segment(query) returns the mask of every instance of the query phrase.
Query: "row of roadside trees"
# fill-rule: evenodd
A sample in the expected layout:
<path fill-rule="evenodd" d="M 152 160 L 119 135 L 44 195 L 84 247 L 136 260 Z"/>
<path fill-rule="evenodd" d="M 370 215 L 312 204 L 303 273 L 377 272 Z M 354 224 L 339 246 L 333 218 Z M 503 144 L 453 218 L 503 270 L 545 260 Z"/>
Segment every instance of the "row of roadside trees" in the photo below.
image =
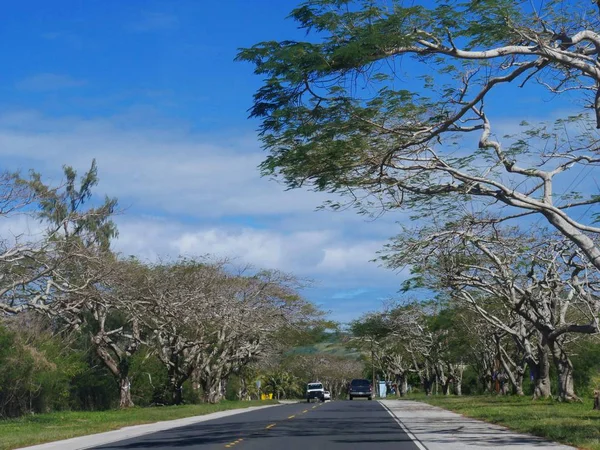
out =
<path fill-rule="evenodd" d="M 563 359 L 556 357 L 543 346 L 543 337 L 530 325 L 525 337 L 494 327 L 474 309 L 458 302 L 438 300 L 399 300 L 382 311 L 367 314 L 352 324 L 352 332 L 370 357 L 367 364 L 373 367 L 376 378 L 396 384 L 398 396 L 404 396 L 412 389 L 430 395 L 434 393 L 463 395 L 470 394 L 531 395 L 534 399 L 555 396 L 561 400 L 580 400 L 579 396 L 588 397 L 598 386 L 598 372 L 600 368 L 600 347 L 595 335 L 569 335 L 567 339 L 561 340 L 561 356 L 568 360 L 571 397 L 561 396 L 563 379 Z"/>
<path fill-rule="evenodd" d="M 81 178 L 69 166 L 64 169 L 64 182 L 59 186 L 48 186 L 36 172 L 27 177 L 6 173 L 0 176 L 0 218 L 5 224 L 0 244 L 0 324 L 8 346 L 0 350 L 0 375 L 6 375 L 0 394 L 0 416 L 15 416 L 34 409 L 34 399 L 40 394 L 33 388 L 24 388 L 25 373 L 17 373 L 17 360 L 32 359 L 39 372 L 63 370 L 60 358 L 51 359 L 37 338 L 28 334 L 28 328 L 41 330 L 48 339 L 59 340 L 60 356 L 68 359 L 70 348 L 85 349 L 90 364 L 77 372 L 92 370 L 96 364 L 113 377 L 120 407 L 132 407 L 132 379 L 141 380 L 146 376 L 135 372 L 141 359 L 150 358 L 163 368 L 160 402 L 178 404 L 183 401 L 182 388 L 186 382 L 201 393 L 204 401 L 216 403 L 226 394 L 228 380 L 234 375 L 241 385 L 255 381 L 244 379 L 245 367 L 283 351 L 315 324 L 321 313 L 299 295 L 300 281 L 293 276 L 276 271 L 241 268 L 209 256 L 151 263 L 122 257 L 111 250 L 111 240 L 118 234 L 113 220 L 117 204 L 114 198 L 98 202 L 91 194 L 97 182 L 97 170 L 94 164 Z M 22 354 L 13 353 L 18 343 Z"/>
<path fill-rule="evenodd" d="M 240 51 L 238 58 L 253 64 L 264 85 L 256 92 L 252 115 L 260 120 L 263 145 L 270 153 L 261 166 L 265 174 L 279 176 L 290 188 L 308 187 L 341 195 L 342 201 L 329 203 L 335 209 L 351 206 L 363 214 L 376 215 L 400 210 L 411 211 L 411 220 L 381 253 L 381 262 L 393 270 L 411 270 L 404 289 L 421 289 L 421 297 L 437 299 L 396 305 L 383 314 L 365 318 L 377 322 L 377 331 L 363 327 L 371 342 L 378 336 L 386 345 L 381 364 L 405 385 L 407 371 L 416 373 L 427 393 L 435 381 L 448 393 L 451 379 L 458 389 L 467 358 L 483 380 L 501 374 L 517 395 L 523 393 L 524 376 L 532 379 L 535 398 L 552 396 L 551 373 L 556 373 L 556 395 L 562 400 L 576 400 L 572 357 L 578 340 L 594 344 L 577 347 L 593 354 L 600 328 L 600 231 L 597 221 L 600 126 L 600 11 L 597 2 L 478 0 L 459 2 L 308 0 L 290 14 L 311 37 L 303 41 L 264 42 Z M 528 108 L 539 99 L 538 119 L 519 113 L 523 97 L 529 97 Z"/>

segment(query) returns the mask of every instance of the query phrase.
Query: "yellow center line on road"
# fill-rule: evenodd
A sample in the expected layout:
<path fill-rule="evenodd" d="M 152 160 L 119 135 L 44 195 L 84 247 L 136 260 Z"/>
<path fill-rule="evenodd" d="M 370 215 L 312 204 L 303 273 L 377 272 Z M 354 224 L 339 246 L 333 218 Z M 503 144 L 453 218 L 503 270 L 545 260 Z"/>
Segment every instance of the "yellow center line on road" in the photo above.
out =
<path fill-rule="evenodd" d="M 241 438 L 229 443 L 224 446 L 227 448 L 231 448 L 233 447 L 237 444 L 243 441 L 243 438 Z M 273 423 L 266 426 L 265 429 L 270 429 L 276 426 L 278 424 L 274 423 Z M 296 415 L 292 415 L 288 416 L 288 419 L 292 419 L 296 417 Z M 303 413 L 308 413 L 309 411 L 310 410 L 306 409 L 301 412 Z M 322 406 L 320 404 L 312 407 L 312 409 L 314 409 L 318 406 Z"/>
<path fill-rule="evenodd" d="M 226 448 L 230 448 L 234 446 L 244 440 L 241 438 L 234 441 L 225 445 Z"/>

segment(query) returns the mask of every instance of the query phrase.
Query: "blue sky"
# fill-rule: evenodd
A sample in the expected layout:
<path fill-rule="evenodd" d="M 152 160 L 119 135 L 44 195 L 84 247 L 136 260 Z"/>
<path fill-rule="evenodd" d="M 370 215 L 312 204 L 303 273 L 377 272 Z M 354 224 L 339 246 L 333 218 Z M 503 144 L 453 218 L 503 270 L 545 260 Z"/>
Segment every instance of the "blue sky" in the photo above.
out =
<path fill-rule="evenodd" d="M 397 212 L 369 222 L 351 212 L 314 212 L 327 196 L 305 191 L 286 192 L 279 183 L 260 178 L 256 167 L 264 156 L 255 134 L 258 122 L 246 119 L 252 96 L 261 83 L 249 65 L 233 62 L 238 49 L 265 40 L 300 39 L 305 35 L 286 17 L 297 2 L 293 0 L 165 1 L 61 1 L 33 0 L 3 4 L 4 21 L 0 33 L 2 59 L 5 63 L 0 75 L 0 153 L 4 169 L 38 169 L 48 178 L 58 182 L 63 163 L 84 170 L 96 157 L 101 181 L 98 192 L 118 197 L 124 213 L 117 217 L 120 233 L 115 249 L 149 259 L 211 253 L 267 268 L 278 268 L 315 281 L 305 295 L 332 312 L 331 317 L 345 322 L 381 305 L 382 301 L 394 295 L 405 274 L 395 274 L 370 262 L 389 237 L 398 232 L 396 222 L 407 220 L 408 214 Z M 538 114 L 527 96 L 520 97 L 520 110 L 530 114 Z"/>
<path fill-rule="evenodd" d="M 49 179 L 59 182 L 61 166 L 66 163 L 82 170 L 96 157 L 101 181 L 97 193 L 117 196 L 124 211 L 117 219 L 121 235 L 115 245 L 116 250 L 149 259 L 208 253 L 233 257 L 241 263 L 286 270 L 314 281 L 304 294 L 330 312 L 333 319 L 347 321 L 380 306 L 382 300 L 396 294 L 399 277 L 369 261 L 394 232 L 397 216 L 370 223 L 352 213 L 314 212 L 326 196 L 309 192 L 286 192 L 280 184 L 260 178 L 256 167 L 264 156 L 254 133 L 259 124 L 246 118 L 254 93 L 262 80 L 252 74 L 252 66 L 233 62 L 237 49 L 263 40 L 298 38 L 304 36 L 286 16 L 297 2 L 276 0 L 187 1 L 124 2 L 114 1 L 11 2 L 4 6 L 4 23 L 0 32 L 2 60 L 10 62 L 0 74 L 0 151 L 4 169 L 38 169 Z"/>

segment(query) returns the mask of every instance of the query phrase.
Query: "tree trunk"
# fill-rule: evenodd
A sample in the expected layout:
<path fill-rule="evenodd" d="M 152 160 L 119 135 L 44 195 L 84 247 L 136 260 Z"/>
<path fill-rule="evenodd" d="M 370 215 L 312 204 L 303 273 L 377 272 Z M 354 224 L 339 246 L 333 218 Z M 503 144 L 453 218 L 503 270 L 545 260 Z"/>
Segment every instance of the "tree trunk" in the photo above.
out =
<path fill-rule="evenodd" d="M 240 386 L 238 390 L 238 399 L 241 401 L 247 401 L 248 399 L 248 390 L 246 378 L 244 376 L 240 376 Z"/>
<path fill-rule="evenodd" d="M 218 386 L 206 392 L 204 398 L 207 403 L 216 404 L 221 400 L 221 395 L 219 391 Z"/>
<path fill-rule="evenodd" d="M 447 396 L 450 395 L 450 378 L 448 378 L 442 382 L 442 391 L 443 395 Z"/>
<path fill-rule="evenodd" d="M 130 378 L 128 377 L 129 367 L 129 363 L 128 358 L 124 356 L 117 361 L 111 356 L 107 349 L 103 346 L 102 335 L 92 336 L 92 342 L 96 348 L 96 354 L 98 355 L 115 378 L 119 386 L 120 401 L 119 406 L 121 408 L 126 408 L 134 406 L 131 396 L 131 387 Z"/>
<path fill-rule="evenodd" d="M 465 366 L 462 362 L 457 364 L 452 365 L 452 378 L 454 394 L 458 396 L 462 396 L 462 384 Z"/>
<path fill-rule="evenodd" d="M 435 388 L 436 396 L 438 393 L 438 381 L 441 385 L 441 390 L 443 395 L 449 395 L 449 389 L 450 377 L 445 374 L 443 366 L 439 362 L 435 369 L 436 379 L 435 384 L 436 382 Z"/>
<path fill-rule="evenodd" d="M 219 402 L 221 398 L 220 383 L 219 382 L 211 384 L 203 384 L 203 397 L 204 401 L 208 403 L 215 404 Z"/>
<path fill-rule="evenodd" d="M 492 377 L 491 372 L 487 369 L 482 379 L 484 392 L 488 394 L 491 394 L 493 390 Z"/>
<path fill-rule="evenodd" d="M 594 404 L 593 409 L 596 410 L 600 410 L 600 390 L 595 390 L 594 393 Z"/>
<path fill-rule="evenodd" d="M 460 396 L 462 396 L 462 378 L 458 378 L 455 383 L 454 385 L 455 391 L 455 395 Z"/>
<path fill-rule="evenodd" d="M 508 375 L 502 374 L 499 379 L 500 383 L 500 394 L 505 396 L 510 394 L 511 386 L 511 384 L 514 388 L 513 384 L 508 382 L 510 377 L 506 376 Z"/>
<path fill-rule="evenodd" d="M 129 377 L 126 374 L 119 379 L 120 397 L 120 401 L 119 408 L 128 408 L 134 406 L 131 396 L 131 385 Z"/>
<path fill-rule="evenodd" d="M 171 404 L 178 405 L 183 402 L 182 391 L 182 386 L 195 372 L 192 366 L 188 367 L 186 372 L 182 370 L 181 366 L 177 365 L 175 360 L 175 363 L 168 366 L 168 386 L 171 399 Z"/>
<path fill-rule="evenodd" d="M 170 398 L 170 403 L 174 405 L 178 405 L 182 403 L 181 386 L 182 383 L 178 383 L 178 377 L 176 376 L 175 369 L 170 366 L 168 376 L 168 387 Z"/>
<path fill-rule="evenodd" d="M 203 400 L 208 403 L 214 404 L 218 403 L 221 399 L 221 376 L 207 376 L 200 380 L 201 385 L 203 390 Z"/>
<path fill-rule="evenodd" d="M 505 353 L 501 345 L 501 337 L 495 336 L 497 355 L 502 367 L 508 378 L 512 387 L 513 393 L 520 396 L 524 395 L 522 388 L 524 369 L 525 368 L 511 361 L 512 360 L 507 361 L 508 356 L 505 357 Z M 508 386 L 506 386 L 504 394 L 508 396 Z M 512 367 L 516 367 L 513 372 Z"/>
<path fill-rule="evenodd" d="M 179 379 L 176 377 L 169 377 L 169 392 L 171 399 L 171 404 L 175 405 L 179 405 L 183 402 L 182 391 L 182 385 L 184 381 Z"/>
<path fill-rule="evenodd" d="M 225 378 L 221 378 L 219 383 L 220 393 L 220 398 L 226 398 L 229 379 L 228 377 L 223 377 Z"/>
<path fill-rule="evenodd" d="M 549 359 L 549 348 L 546 339 L 542 336 L 542 342 L 538 346 L 538 363 L 529 366 L 535 369 L 535 385 L 533 399 L 545 398 L 551 398 L 551 392 L 550 368 Z"/>
<path fill-rule="evenodd" d="M 433 380 L 429 377 L 425 376 L 422 380 L 424 390 L 426 395 L 429 396 L 432 394 L 433 382 Z"/>
<path fill-rule="evenodd" d="M 559 343 L 555 341 L 550 341 L 550 346 L 554 362 L 557 370 L 558 378 L 558 399 L 561 401 L 581 401 L 576 395 L 574 391 L 573 372 L 573 365 L 568 356 Z"/>
<path fill-rule="evenodd" d="M 400 397 L 404 397 L 406 395 L 408 388 L 407 378 L 406 374 L 402 374 L 404 375 L 400 375 L 397 379 L 397 384 L 398 394 Z"/>
<path fill-rule="evenodd" d="M 202 386 L 201 385 L 201 374 L 200 370 L 196 368 L 197 369 L 194 369 L 191 375 L 191 382 L 192 388 L 194 391 L 198 391 Z"/>
<path fill-rule="evenodd" d="M 522 365 L 522 366 L 517 368 L 515 376 L 515 379 L 513 387 L 513 393 L 518 396 L 524 396 L 523 387 L 523 382 L 525 370 L 526 365 Z"/>
<path fill-rule="evenodd" d="M 183 401 L 182 392 L 182 386 L 175 386 L 171 393 L 172 403 L 172 404 L 176 405 L 180 405 Z"/>

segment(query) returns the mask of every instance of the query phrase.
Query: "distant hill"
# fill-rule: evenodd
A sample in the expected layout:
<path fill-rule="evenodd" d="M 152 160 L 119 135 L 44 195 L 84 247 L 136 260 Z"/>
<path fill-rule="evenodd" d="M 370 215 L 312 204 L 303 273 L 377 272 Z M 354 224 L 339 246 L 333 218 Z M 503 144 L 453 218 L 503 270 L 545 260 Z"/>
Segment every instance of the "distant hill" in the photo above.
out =
<path fill-rule="evenodd" d="M 288 352 L 290 354 L 310 354 L 323 353 L 354 359 L 360 359 L 360 352 L 346 346 L 345 341 L 347 343 L 348 335 L 341 333 L 332 333 L 320 342 L 309 345 L 297 347 Z"/>

